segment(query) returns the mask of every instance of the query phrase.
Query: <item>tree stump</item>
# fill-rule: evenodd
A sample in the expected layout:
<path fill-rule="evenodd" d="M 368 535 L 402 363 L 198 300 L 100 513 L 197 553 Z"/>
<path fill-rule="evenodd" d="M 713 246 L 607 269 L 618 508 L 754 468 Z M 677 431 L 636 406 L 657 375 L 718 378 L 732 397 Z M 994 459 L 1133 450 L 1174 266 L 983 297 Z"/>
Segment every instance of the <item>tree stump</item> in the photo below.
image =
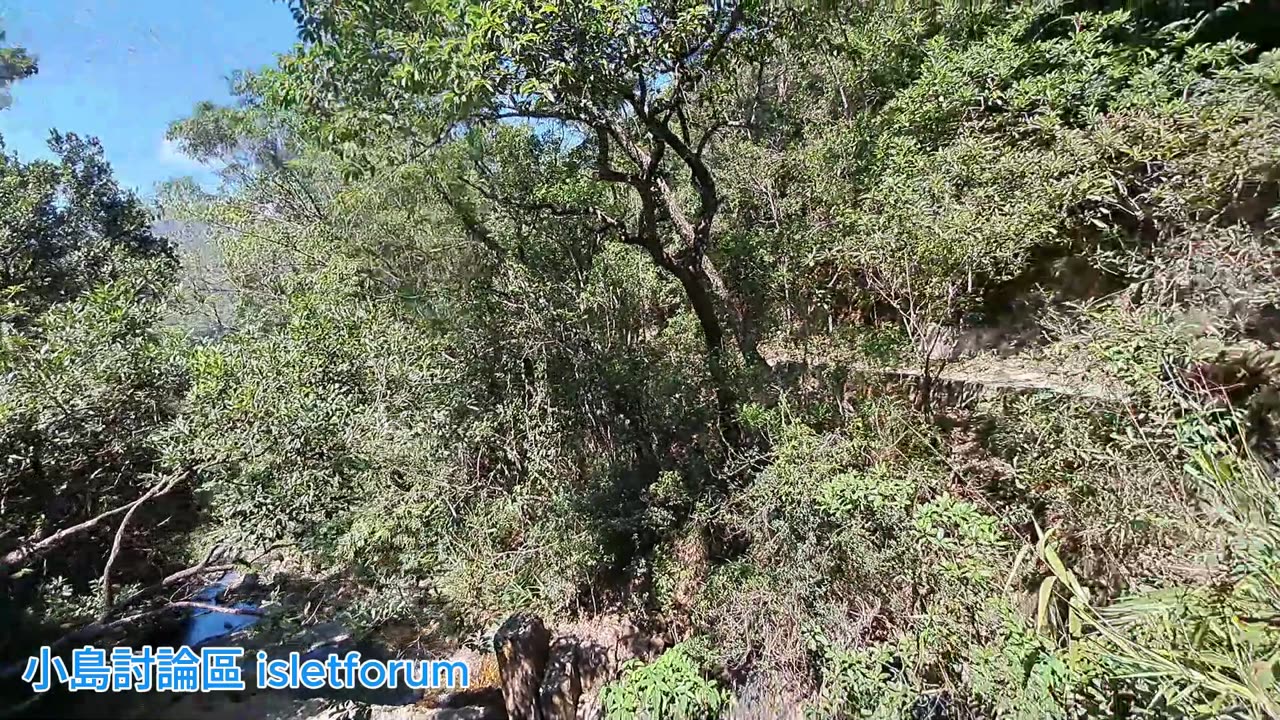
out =
<path fill-rule="evenodd" d="M 550 634 L 541 619 L 536 616 L 521 613 L 512 616 L 499 628 L 494 637 L 494 645 L 505 707 L 510 720 L 542 720 L 539 702 L 541 683 L 546 668 L 549 652 Z"/>
<path fill-rule="evenodd" d="M 561 637 L 551 646 L 546 670 L 541 687 L 540 704 L 543 720 L 576 720 L 578 701 L 582 691 L 581 679 L 578 666 L 577 639 L 572 637 Z"/>

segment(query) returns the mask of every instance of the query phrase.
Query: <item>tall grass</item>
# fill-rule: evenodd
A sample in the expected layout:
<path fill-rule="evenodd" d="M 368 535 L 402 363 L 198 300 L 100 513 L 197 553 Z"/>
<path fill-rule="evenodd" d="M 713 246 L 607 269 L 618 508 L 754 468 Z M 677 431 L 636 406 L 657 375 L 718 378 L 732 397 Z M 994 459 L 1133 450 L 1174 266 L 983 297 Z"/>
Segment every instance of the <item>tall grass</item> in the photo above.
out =
<path fill-rule="evenodd" d="M 1216 441 L 1190 449 L 1186 471 L 1199 488 L 1205 530 L 1215 549 L 1202 582 L 1190 586 L 1156 589 L 1135 593 L 1103 607 L 1091 602 L 1088 591 L 1058 557 L 1050 533 L 1043 534 L 1036 550 L 1052 572 L 1041 587 L 1040 616 L 1052 615 L 1055 597 L 1065 604 L 1058 627 L 1066 637 L 1070 663 L 1085 676 L 1091 668 L 1132 692 L 1139 708 L 1167 716 L 1280 718 L 1280 695 L 1276 682 L 1276 664 L 1280 659 L 1280 494 L 1273 472 L 1240 442 Z M 1242 438 L 1237 422 L 1232 429 Z"/>

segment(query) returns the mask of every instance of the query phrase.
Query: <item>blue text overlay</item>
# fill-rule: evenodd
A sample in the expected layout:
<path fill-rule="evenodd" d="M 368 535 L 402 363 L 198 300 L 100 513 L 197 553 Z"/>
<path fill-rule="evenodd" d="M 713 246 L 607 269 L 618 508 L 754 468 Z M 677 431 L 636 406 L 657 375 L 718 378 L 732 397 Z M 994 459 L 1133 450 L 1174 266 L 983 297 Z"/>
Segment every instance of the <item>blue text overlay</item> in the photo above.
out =
<path fill-rule="evenodd" d="M 72 651 L 69 664 L 46 647 L 29 659 L 22 677 L 37 692 L 47 692 L 57 683 L 73 691 L 198 692 L 246 690 L 241 663 L 245 649 L 229 647 L 180 648 L 143 646 L 139 648 L 119 647 L 109 650 L 87 646 Z M 362 659 L 360 652 L 334 653 L 320 659 L 293 652 L 284 657 L 269 658 L 265 651 L 256 652 L 254 674 L 257 689 L 354 689 L 409 688 L 413 689 L 466 688 L 469 684 L 469 668 L 465 662 L 443 661 Z"/>

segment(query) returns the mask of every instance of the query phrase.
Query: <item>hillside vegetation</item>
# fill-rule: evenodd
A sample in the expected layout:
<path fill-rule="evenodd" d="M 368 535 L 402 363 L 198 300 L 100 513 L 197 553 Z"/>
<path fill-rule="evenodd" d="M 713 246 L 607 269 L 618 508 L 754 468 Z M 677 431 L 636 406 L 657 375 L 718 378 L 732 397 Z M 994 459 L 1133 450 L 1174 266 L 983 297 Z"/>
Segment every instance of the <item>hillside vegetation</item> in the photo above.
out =
<path fill-rule="evenodd" d="M 212 573 L 232 566 L 317 581 L 308 601 L 276 618 L 283 625 L 314 622 L 316 605 L 407 653 L 488 629 L 518 609 L 568 623 L 617 613 L 637 618 L 672 647 L 652 662 L 632 662 L 600 694 L 607 717 L 707 717 L 795 710 L 816 718 L 1280 717 L 1280 501 L 1274 468 L 1280 387 L 1280 22 L 1273 3 L 772 3 L 757 1 L 292 0 L 301 43 L 275 67 L 236 76 L 237 104 L 198 106 L 170 130 L 183 152 L 222 168 L 219 192 L 175 180 L 153 211 L 207 234 L 217 251 L 194 263 L 149 229 L 150 209 L 117 188 L 95 142 L 56 134 L 60 163 L 0 160 L 0 623 L 0 661 L 11 662 L 43 643 L 109 642 L 164 616 Z"/>

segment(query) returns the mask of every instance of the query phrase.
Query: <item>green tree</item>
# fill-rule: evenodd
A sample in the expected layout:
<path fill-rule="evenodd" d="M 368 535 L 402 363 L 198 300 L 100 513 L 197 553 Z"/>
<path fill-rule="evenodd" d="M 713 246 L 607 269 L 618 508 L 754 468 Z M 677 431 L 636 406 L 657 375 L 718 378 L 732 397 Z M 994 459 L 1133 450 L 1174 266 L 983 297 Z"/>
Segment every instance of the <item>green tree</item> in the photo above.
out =
<path fill-rule="evenodd" d="M 156 599 L 158 587 L 139 595 L 120 589 L 161 580 L 179 559 L 172 542 L 197 519 L 181 501 L 195 472 L 170 454 L 167 439 L 186 385 L 182 343 L 160 326 L 178 269 L 170 242 L 150 232 L 151 214 L 141 200 L 118 186 L 96 140 L 55 132 L 49 144 L 60 160 L 25 162 L 10 154 L 0 158 L 0 404 L 0 604 L 4 624 L 21 632 L 7 633 L 0 643 L 0 657 L 6 662 L 47 638 L 52 625 L 75 629 L 62 642 L 89 641 L 110 629 L 121 629 L 119 614 Z"/>
<path fill-rule="evenodd" d="M 498 123 L 522 122 L 577 149 L 576 172 L 608 189 L 588 202 L 561 195 L 510 198 L 482 181 L 472 187 L 484 199 L 510 213 L 542 213 L 589 223 L 595 232 L 642 249 L 657 266 L 677 280 L 700 326 L 725 428 L 732 427 L 737 405 L 724 354 L 726 318 L 732 325 L 744 362 L 762 364 L 753 329 L 722 279 L 714 261 L 717 219 L 724 203 L 707 150 L 719 133 L 748 122 L 738 107 L 698 108 L 698 92 L 705 83 L 764 50 L 777 19 L 763 2 L 683 2 L 659 4 L 581 0 L 559 3 L 433 1 L 408 8 L 397 2 L 347 3 L 303 1 L 292 4 L 305 43 L 265 83 L 269 100 L 305 112 L 309 131 L 367 166 L 393 161 L 381 140 L 391 133 L 414 138 L 408 153 L 422 154 L 464 131 Z"/>
<path fill-rule="evenodd" d="M 687 314 L 665 338 L 655 338 L 651 324 L 680 304 L 679 290 L 659 281 L 657 268 L 622 244 L 603 242 L 591 227 L 551 215 L 485 214 L 456 200 L 468 184 L 445 188 L 437 165 L 491 158 L 488 183 L 513 197 L 528 197 L 550 187 L 589 197 L 601 186 L 581 182 L 576 164 L 547 139 L 520 126 L 499 125 L 390 171 L 343 180 L 334 155 L 292 138 L 287 160 L 260 163 L 249 149 L 262 128 L 287 127 L 291 119 L 246 101 L 233 108 L 198 107 L 193 116 L 175 125 L 172 136 L 194 155 L 227 163 L 230 182 L 215 196 L 176 186 L 163 202 L 212 229 L 239 300 L 238 333 L 197 354 L 190 407 L 193 458 L 233 458 L 252 446 L 252 454 L 206 475 L 218 530 L 242 543 L 296 541 L 312 560 L 360 572 L 365 591 L 431 579 L 451 610 L 470 616 L 509 597 L 563 609 L 601 565 L 625 559 L 652 542 L 637 521 L 647 481 L 676 453 L 690 454 L 690 438 L 705 431 L 709 421 L 696 320 Z"/>
<path fill-rule="evenodd" d="M 7 108 L 11 102 L 10 89 L 14 82 L 35 75 L 38 70 L 36 59 L 27 52 L 25 48 L 12 46 L 8 47 L 0 47 L 0 109 Z M 0 46 L 5 45 L 5 32 L 0 29 Z"/>
<path fill-rule="evenodd" d="M 128 274 L 139 263 L 159 262 L 174 265 L 175 259 L 169 243 L 150 232 L 151 213 L 135 195 L 120 188 L 113 178 L 99 141 L 54 131 L 48 144 L 59 159 L 57 163 L 42 160 L 26 163 L 11 154 L 0 155 L 0 285 L 5 291 L 7 300 L 22 307 L 22 316 L 34 317 L 56 303 L 68 301 L 102 283 Z M 10 322 L 23 323 L 21 316 L 11 316 Z"/>

